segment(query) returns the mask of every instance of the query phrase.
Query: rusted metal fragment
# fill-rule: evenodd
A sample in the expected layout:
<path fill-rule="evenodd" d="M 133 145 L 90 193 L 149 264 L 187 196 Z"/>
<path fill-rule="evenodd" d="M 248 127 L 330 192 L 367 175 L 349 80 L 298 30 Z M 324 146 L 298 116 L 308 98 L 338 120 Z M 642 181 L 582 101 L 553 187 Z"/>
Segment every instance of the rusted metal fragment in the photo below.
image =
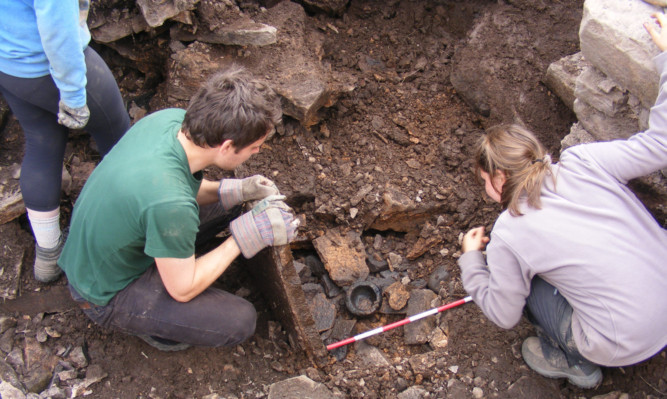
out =
<path fill-rule="evenodd" d="M 77 307 L 66 286 L 62 285 L 53 285 L 48 290 L 44 290 L 37 292 L 26 292 L 16 299 L 8 300 L 0 303 L 0 312 L 7 314 L 17 312 L 20 314 L 33 316 L 42 313 L 48 313 L 63 312 Z"/>
<path fill-rule="evenodd" d="M 331 229 L 324 235 L 314 240 L 313 244 L 329 274 L 330 278 L 339 286 L 348 286 L 358 281 L 366 279 L 370 273 L 366 262 L 366 256 L 363 243 L 358 232 L 352 231 L 343 232 L 339 229 Z"/>
<path fill-rule="evenodd" d="M 247 260 L 249 272 L 253 275 L 275 315 L 294 343 L 304 350 L 311 361 L 320 366 L 326 364 L 328 355 L 317 329 L 302 289 L 300 280 L 294 267 L 292 253 L 288 246 L 268 248 L 262 251 L 256 256 L 251 259 Z"/>

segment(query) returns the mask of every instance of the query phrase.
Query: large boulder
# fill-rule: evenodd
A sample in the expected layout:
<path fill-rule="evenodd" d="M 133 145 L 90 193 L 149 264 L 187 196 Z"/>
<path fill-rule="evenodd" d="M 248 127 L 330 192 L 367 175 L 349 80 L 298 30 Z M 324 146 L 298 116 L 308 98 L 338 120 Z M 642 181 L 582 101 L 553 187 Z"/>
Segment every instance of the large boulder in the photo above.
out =
<path fill-rule="evenodd" d="M 655 101 L 658 91 L 658 77 L 652 62 L 653 57 L 659 53 L 659 49 L 652 43 L 648 34 L 643 27 L 643 22 L 648 21 L 653 13 L 661 11 L 659 7 L 648 4 L 642 1 L 624 1 L 586 0 L 579 32 L 581 50 L 585 59 L 626 90 L 638 97 L 645 107 L 651 107 Z"/>

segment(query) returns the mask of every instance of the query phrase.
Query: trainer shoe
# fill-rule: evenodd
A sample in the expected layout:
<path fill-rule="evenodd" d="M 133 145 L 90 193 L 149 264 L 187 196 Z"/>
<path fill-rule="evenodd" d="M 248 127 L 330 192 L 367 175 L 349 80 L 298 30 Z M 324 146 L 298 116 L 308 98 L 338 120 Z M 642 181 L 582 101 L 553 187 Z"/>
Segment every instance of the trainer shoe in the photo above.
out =
<path fill-rule="evenodd" d="M 190 344 L 182 343 L 162 338 L 156 336 L 142 335 L 136 335 L 150 345 L 162 351 L 169 352 L 181 351 L 186 349 L 190 347 Z"/>
<path fill-rule="evenodd" d="M 35 247 L 35 252 L 34 275 L 35 279 L 41 282 L 46 283 L 54 281 L 61 275 L 62 271 L 57 264 L 58 259 L 62 251 L 65 239 L 65 234 L 62 232 L 57 246 L 51 249 L 45 249 L 36 244 Z"/>
<path fill-rule="evenodd" d="M 570 383 L 584 389 L 593 388 L 600 384 L 602 377 L 602 373 L 600 367 L 590 364 L 584 366 L 585 370 L 578 365 L 569 367 L 563 354 L 563 359 L 556 359 L 556 365 L 552 365 L 553 361 L 551 362 L 546 359 L 543 354 L 540 341 L 538 337 L 529 337 L 523 342 L 522 349 L 522 356 L 529 367 L 540 375 L 550 378 L 567 378 Z"/>

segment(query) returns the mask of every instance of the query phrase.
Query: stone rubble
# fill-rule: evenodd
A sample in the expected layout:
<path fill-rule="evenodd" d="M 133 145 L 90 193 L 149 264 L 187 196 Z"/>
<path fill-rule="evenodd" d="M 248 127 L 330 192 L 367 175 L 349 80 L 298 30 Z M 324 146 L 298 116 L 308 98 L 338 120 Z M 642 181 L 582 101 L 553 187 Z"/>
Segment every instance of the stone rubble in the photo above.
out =
<path fill-rule="evenodd" d="M 648 128 L 649 110 L 657 97 L 659 77 L 651 60 L 660 52 L 644 28 L 642 23 L 651 21 L 650 16 L 661 8 L 640 1 L 612 2 L 601 0 L 586 0 L 579 33 L 581 52 L 566 57 L 551 64 L 546 74 L 545 82 L 575 113 L 578 120 L 561 143 L 563 149 L 576 144 L 597 141 L 606 141 L 628 137 L 637 132 Z M 664 197 L 667 193 L 667 170 L 639 179 Z M 665 215 L 665 205 L 659 207 Z"/>

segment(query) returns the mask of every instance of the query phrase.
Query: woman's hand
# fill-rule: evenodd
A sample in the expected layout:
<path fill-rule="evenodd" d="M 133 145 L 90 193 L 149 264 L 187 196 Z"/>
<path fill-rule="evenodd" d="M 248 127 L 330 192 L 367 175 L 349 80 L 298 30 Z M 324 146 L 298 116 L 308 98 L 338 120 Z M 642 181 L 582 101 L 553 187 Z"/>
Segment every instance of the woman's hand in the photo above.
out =
<path fill-rule="evenodd" d="M 481 226 L 472 229 L 465 234 L 462 240 L 462 252 L 465 253 L 469 251 L 480 251 L 484 249 L 486 245 L 489 241 L 488 237 L 484 235 L 485 228 Z"/>
<path fill-rule="evenodd" d="M 645 22 L 644 25 L 645 28 L 651 37 L 653 41 L 658 47 L 661 51 L 665 51 L 667 48 L 667 29 L 664 28 L 667 24 L 667 17 L 662 13 L 656 13 L 652 15 L 652 16 L 660 27 L 660 33 L 654 25 L 649 22 Z"/>

